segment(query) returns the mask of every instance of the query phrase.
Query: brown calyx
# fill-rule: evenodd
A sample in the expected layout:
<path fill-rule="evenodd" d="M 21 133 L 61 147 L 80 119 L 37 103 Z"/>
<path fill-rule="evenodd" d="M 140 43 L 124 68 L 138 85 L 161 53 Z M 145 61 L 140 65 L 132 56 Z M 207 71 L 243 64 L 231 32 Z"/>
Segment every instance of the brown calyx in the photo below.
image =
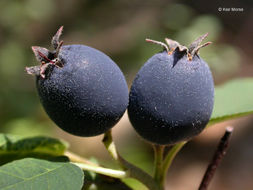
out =
<path fill-rule="evenodd" d="M 187 55 L 189 61 L 191 61 L 193 59 L 194 55 L 198 54 L 200 48 L 202 48 L 212 43 L 213 42 L 207 42 L 203 44 L 200 43 L 208 36 L 208 33 L 206 33 L 198 38 L 189 45 L 189 47 L 184 46 L 180 44 L 176 41 L 172 40 L 168 38 L 165 38 L 165 43 L 162 42 L 149 39 L 146 39 L 146 41 L 152 43 L 157 44 L 163 47 L 168 53 L 170 55 L 177 49 L 181 52 L 185 52 Z"/>
<path fill-rule="evenodd" d="M 43 47 L 36 46 L 32 46 L 32 50 L 34 54 L 36 59 L 40 62 L 40 65 L 30 67 L 26 67 L 25 69 L 27 73 L 33 75 L 40 76 L 43 78 L 45 78 L 45 72 L 49 65 L 53 65 L 59 68 L 63 67 L 63 65 L 58 56 L 61 48 L 63 44 L 63 41 L 60 41 L 60 36 L 62 35 L 63 27 L 64 26 L 61 26 L 53 37 L 51 43 L 54 49 L 53 53 L 49 50 Z"/>

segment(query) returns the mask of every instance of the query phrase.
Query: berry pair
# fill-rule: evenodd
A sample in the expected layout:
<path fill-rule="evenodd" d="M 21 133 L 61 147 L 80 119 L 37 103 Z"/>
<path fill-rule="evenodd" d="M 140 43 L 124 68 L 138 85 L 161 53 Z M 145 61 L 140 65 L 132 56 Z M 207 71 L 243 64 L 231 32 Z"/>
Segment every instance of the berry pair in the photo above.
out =
<path fill-rule="evenodd" d="M 197 54 L 199 49 L 204 46 L 209 44 L 200 45 L 201 41 L 207 36 L 205 35 L 193 42 L 189 48 L 185 47 L 174 41 L 166 39 L 168 46 L 164 43 L 151 40 L 146 40 L 162 45 L 164 50 L 150 58 L 138 73 L 132 85 L 129 96 L 126 81 L 118 66 L 105 54 L 93 48 L 82 45 L 70 45 L 62 46 L 63 42 L 59 40 L 63 28 L 61 27 L 53 38 L 52 43 L 54 50 L 50 51 L 45 48 L 39 47 L 32 47 L 37 60 L 42 64 L 39 66 L 26 68 L 28 73 L 36 75 L 36 84 L 40 99 L 42 104 L 50 118 L 62 129 L 72 134 L 79 136 L 93 136 L 101 134 L 113 127 L 123 115 L 128 105 L 128 114 L 131 122 L 138 134 L 148 141 L 158 144 L 173 144 L 180 141 L 188 139 L 201 132 L 208 122 L 210 118 L 213 106 L 214 88 L 212 76 L 208 66 Z"/>

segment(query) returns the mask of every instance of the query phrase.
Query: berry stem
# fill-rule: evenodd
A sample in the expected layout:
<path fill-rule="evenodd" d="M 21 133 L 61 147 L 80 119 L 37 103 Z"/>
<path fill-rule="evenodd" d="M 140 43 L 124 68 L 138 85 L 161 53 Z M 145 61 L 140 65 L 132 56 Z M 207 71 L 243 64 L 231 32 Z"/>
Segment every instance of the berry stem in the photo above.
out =
<path fill-rule="evenodd" d="M 117 162 L 122 169 L 124 169 L 124 167 L 119 160 L 119 158 L 115 143 L 114 142 L 112 137 L 112 133 L 111 129 L 109 130 L 106 132 L 105 131 L 104 137 L 102 141 L 103 141 L 105 147 L 111 156 L 116 162 L 117 160 Z"/>
<path fill-rule="evenodd" d="M 162 190 L 153 178 L 153 177 L 138 167 L 130 163 L 120 156 L 113 141 L 112 135 L 112 131 L 110 130 L 108 130 L 104 135 L 103 142 L 107 150 L 113 158 L 126 173 L 127 171 L 127 177 L 133 178 L 136 179 L 145 185 L 151 190 Z"/>
<path fill-rule="evenodd" d="M 174 145 L 167 154 L 164 160 L 162 170 L 163 168 L 162 173 L 162 182 L 160 183 L 164 184 L 165 182 L 168 170 L 170 167 L 174 159 L 177 154 L 182 148 L 186 143 L 188 141 L 184 141 Z"/>
<path fill-rule="evenodd" d="M 127 171 L 117 170 L 101 167 L 87 164 L 82 163 L 78 163 L 72 162 L 72 164 L 76 165 L 81 168 L 81 169 L 90 171 L 100 174 L 108 176 L 115 178 L 124 178 L 128 177 L 128 173 Z"/>
<path fill-rule="evenodd" d="M 221 139 L 216 151 L 204 175 L 201 183 L 199 187 L 199 190 L 207 190 L 207 188 L 210 183 L 210 182 L 212 179 L 216 170 L 222 159 L 225 155 L 228 148 L 228 144 L 229 144 L 230 137 L 233 131 L 233 128 L 231 127 L 227 127 L 225 133 Z"/>
<path fill-rule="evenodd" d="M 70 159 L 71 162 L 75 162 L 80 163 L 87 164 L 95 166 L 99 166 L 99 165 L 93 162 L 89 161 L 89 160 L 78 155 L 72 152 L 68 151 L 67 151 L 63 154 L 66 156 Z"/>
<path fill-rule="evenodd" d="M 71 163 L 76 165 L 82 169 L 85 170 L 94 172 L 100 174 L 116 178 L 124 178 L 128 177 L 128 173 L 126 171 L 110 169 L 111 168 L 106 168 L 102 167 L 97 164 L 90 161 L 85 158 L 82 157 L 76 154 L 69 151 L 68 151 L 63 154 L 66 156 L 70 159 Z"/>
<path fill-rule="evenodd" d="M 160 145 L 153 145 L 154 151 L 154 178 L 155 180 L 159 185 L 162 190 L 163 187 L 162 175 L 163 173 L 163 158 L 164 150 L 164 146 Z"/>

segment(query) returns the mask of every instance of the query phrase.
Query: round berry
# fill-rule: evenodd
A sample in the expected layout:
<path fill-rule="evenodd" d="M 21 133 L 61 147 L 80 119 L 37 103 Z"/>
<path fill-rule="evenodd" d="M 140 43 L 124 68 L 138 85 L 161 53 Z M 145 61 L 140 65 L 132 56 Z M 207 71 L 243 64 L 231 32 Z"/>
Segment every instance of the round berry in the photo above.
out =
<path fill-rule="evenodd" d="M 53 38 L 52 43 L 55 49 L 54 51 L 50 51 L 44 48 L 38 47 L 32 47 L 36 57 L 41 62 L 40 66 L 31 67 L 26 69 L 28 73 L 36 75 L 36 84 L 40 100 L 45 110 L 51 119 L 63 130 L 74 135 L 87 137 L 102 134 L 111 128 L 117 123 L 124 113 L 128 104 L 128 88 L 124 77 L 118 66 L 106 55 L 100 51 L 84 45 L 70 45 L 62 46 L 62 41 L 58 41 L 62 31 L 62 26 Z"/>
<path fill-rule="evenodd" d="M 214 85 L 212 75 L 208 66 L 205 61 L 201 59 L 197 53 L 200 48 L 209 44 L 200 45 L 200 43 L 206 35 L 198 39 L 188 48 L 185 47 L 172 40 L 166 39 L 170 49 L 163 43 L 151 40 L 147 41 L 161 44 L 165 49 L 164 51 L 156 54 L 148 60 L 140 70 L 134 80 L 130 91 L 128 111 L 129 118 L 134 128 L 141 137 L 150 142 L 157 144 L 172 144 L 189 139 L 198 134 L 204 129 L 210 118 L 213 109 L 214 97 Z"/>

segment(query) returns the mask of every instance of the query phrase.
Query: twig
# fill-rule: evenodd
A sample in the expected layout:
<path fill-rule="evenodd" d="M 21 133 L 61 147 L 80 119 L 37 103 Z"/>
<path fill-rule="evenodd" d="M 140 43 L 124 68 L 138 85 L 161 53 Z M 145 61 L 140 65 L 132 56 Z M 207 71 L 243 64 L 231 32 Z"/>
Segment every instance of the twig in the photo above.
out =
<path fill-rule="evenodd" d="M 199 187 L 199 190 L 207 190 L 207 188 L 214 175 L 215 172 L 223 157 L 225 156 L 227 148 L 228 148 L 229 141 L 232 131 L 233 133 L 233 128 L 231 127 L 227 127 L 224 135 L 221 139 L 216 151 L 206 171 L 204 176 L 203 177 L 202 181 Z"/>

